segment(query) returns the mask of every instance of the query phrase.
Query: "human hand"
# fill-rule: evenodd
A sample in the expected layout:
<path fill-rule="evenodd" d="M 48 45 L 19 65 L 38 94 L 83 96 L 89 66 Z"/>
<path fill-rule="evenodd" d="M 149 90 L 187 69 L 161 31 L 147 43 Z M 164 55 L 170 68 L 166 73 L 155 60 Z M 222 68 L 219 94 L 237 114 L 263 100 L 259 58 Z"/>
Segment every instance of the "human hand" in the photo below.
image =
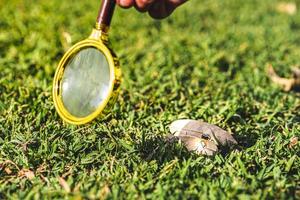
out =
<path fill-rule="evenodd" d="M 150 16 L 156 19 L 162 19 L 169 16 L 176 8 L 188 0 L 116 0 L 117 4 L 122 7 L 125 8 L 129 8 L 133 6 L 139 11 L 142 12 L 148 12 Z"/>

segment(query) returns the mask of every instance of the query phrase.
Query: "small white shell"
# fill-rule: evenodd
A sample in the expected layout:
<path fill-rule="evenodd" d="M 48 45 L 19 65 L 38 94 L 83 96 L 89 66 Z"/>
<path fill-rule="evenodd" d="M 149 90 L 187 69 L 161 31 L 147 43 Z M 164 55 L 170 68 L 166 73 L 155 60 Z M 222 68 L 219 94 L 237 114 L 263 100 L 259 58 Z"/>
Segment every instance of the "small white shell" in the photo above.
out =
<path fill-rule="evenodd" d="M 205 122 L 194 120 L 186 119 L 181 120 L 177 120 L 173 122 L 170 126 L 170 132 L 184 144 L 186 148 L 190 151 L 194 151 L 199 154 L 210 155 L 214 155 L 218 150 L 217 145 L 226 146 L 234 144 L 237 144 L 236 140 L 226 131 L 215 125 L 209 124 Z"/>
<path fill-rule="evenodd" d="M 199 154 L 208 155 L 213 155 L 218 151 L 218 147 L 216 145 L 213 141 L 205 140 L 197 137 L 189 136 L 178 136 L 179 140 L 184 144 L 188 151 L 192 151 Z"/>
<path fill-rule="evenodd" d="M 180 132 L 191 120 L 185 119 L 183 120 L 177 120 L 173 122 L 172 123 L 170 126 L 170 131 L 173 135 L 178 136 Z"/>
<path fill-rule="evenodd" d="M 227 146 L 235 144 L 237 144 L 236 140 L 233 138 L 231 134 L 226 131 L 215 125 L 200 121 L 196 120 L 184 119 L 182 120 L 177 120 L 171 123 L 170 127 L 170 131 L 174 136 L 178 136 L 183 134 L 186 135 L 194 135 L 192 136 L 203 138 L 208 137 L 212 140 L 216 142 L 218 144 L 222 146 Z"/>

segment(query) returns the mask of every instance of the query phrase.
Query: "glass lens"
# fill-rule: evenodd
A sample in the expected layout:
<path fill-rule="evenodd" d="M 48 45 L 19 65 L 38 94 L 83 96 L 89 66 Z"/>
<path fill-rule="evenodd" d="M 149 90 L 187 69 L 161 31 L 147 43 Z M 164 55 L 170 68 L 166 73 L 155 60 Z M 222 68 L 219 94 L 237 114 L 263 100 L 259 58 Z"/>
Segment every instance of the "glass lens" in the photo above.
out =
<path fill-rule="evenodd" d="M 109 91 L 108 92 L 110 77 L 110 72 L 109 65 L 103 53 L 97 49 L 91 47 L 80 50 L 72 59 L 70 59 L 65 68 L 64 74 L 62 78 L 62 100 L 64 105 L 68 112 L 77 117 L 85 117 L 95 111 L 101 103 L 107 96 Z"/>

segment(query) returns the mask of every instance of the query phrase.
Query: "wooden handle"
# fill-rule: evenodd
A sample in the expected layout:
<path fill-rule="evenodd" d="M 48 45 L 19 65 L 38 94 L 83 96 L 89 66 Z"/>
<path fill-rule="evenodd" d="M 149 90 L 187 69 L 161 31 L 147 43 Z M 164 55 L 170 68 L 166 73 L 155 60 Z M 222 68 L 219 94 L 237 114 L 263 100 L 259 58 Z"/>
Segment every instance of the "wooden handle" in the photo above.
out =
<path fill-rule="evenodd" d="M 102 0 L 102 1 L 98 15 L 97 20 L 97 25 L 100 29 L 101 27 L 107 29 L 110 25 L 112 18 L 114 10 L 116 3 L 116 1 L 114 0 Z"/>

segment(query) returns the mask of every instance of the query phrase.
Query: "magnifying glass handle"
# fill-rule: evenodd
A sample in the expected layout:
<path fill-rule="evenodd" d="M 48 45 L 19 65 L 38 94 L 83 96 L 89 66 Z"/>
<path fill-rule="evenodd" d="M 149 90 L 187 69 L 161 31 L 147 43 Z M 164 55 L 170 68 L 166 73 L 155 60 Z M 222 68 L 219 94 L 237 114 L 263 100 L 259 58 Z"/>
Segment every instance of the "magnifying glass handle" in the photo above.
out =
<path fill-rule="evenodd" d="M 116 0 L 102 0 L 102 1 L 98 15 L 96 25 L 96 29 L 100 30 L 106 33 L 107 33 L 108 29 L 110 25 L 114 10 L 116 4 Z"/>

